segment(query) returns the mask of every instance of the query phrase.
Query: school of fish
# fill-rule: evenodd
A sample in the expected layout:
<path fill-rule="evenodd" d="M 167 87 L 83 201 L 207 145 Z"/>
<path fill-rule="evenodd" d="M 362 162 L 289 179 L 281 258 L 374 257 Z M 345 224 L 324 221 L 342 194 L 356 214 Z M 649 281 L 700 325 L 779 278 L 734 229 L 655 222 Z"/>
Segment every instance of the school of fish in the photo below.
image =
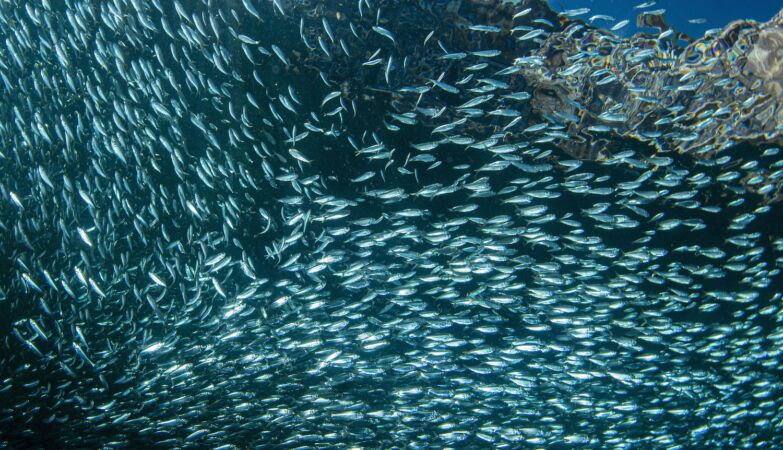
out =
<path fill-rule="evenodd" d="M 668 26 L 653 1 L 637 5 L 641 32 L 627 39 L 615 35 L 631 22 L 583 9 L 555 12 L 542 0 L 350 0 L 0 0 L 0 448 L 662 448 L 783 448 L 783 167 L 783 11 L 768 22 L 739 21 L 694 40 Z"/>

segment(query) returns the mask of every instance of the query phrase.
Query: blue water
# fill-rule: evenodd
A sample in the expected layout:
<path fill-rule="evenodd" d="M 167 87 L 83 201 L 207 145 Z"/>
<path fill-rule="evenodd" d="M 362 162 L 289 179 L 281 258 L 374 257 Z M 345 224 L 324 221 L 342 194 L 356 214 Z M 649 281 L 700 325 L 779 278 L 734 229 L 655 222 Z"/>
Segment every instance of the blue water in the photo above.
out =
<path fill-rule="evenodd" d="M 783 7 L 783 3 L 777 0 L 749 0 L 745 1 L 731 0 L 659 0 L 655 5 L 643 10 L 666 9 L 665 18 L 677 29 L 683 31 L 695 37 L 700 36 L 707 30 L 714 28 L 719 28 L 734 20 L 741 19 L 753 19 L 761 21 L 767 21 Z M 629 19 L 631 23 L 620 34 L 630 34 L 636 30 L 634 23 L 636 17 L 642 10 L 633 7 L 649 1 L 645 0 L 550 0 L 550 4 L 558 11 L 586 7 L 591 8 L 591 12 L 584 16 L 585 19 L 595 14 L 605 14 L 614 16 L 618 20 Z M 689 23 L 694 19 L 706 19 L 705 23 Z"/>

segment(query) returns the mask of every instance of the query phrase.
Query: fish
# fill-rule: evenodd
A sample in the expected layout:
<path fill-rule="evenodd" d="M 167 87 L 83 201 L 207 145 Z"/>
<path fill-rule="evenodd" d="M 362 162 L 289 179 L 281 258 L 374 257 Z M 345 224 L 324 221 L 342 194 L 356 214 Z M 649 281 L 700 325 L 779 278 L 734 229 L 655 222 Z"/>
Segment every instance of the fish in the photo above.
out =
<path fill-rule="evenodd" d="M 396 44 L 396 40 L 394 34 L 390 31 L 383 27 L 379 26 L 374 26 L 373 25 L 372 30 L 373 31 L 388 39 L 394 44 Z"/>
<path fill-rule="evenodd" d="M 332 43 L 336 42 L 335 41 L 334 33 L 326 17 L 322 17 L 322 21 L 323 27 L 327 35 Z"/>
<path fill-rule="evenodd" d="M 537 37 L 541 36 L 546 33 L 546 31 L 541 29 L 534 29 L 523 35 L 517 38 L 518 40 L 523 41 L 529 40 Z"/>
<path fill-rule="evenodd" d="M 0 341 L 0 433 L 9 448 L 505 448 L 693 448 L 780 448 L 783 237 L 779 228 L 783 167 L 774 78 L 758 55 L 773 54 L 781 20 L 738 22 L 694 40 L 654 18 L 654 1 L 635 6 L 654 27 L 628 37 L 616 35 L 631 23 L 602 13 L 598 5 L 555 12 L 544 2 L 465 2 L 447 11 L 434 2 L 315 1 L 165 2 L 146 0 L 42 2 L 0 3 L 0 142 L 0 253 L 0 305 L 6 338 Z M 723 70 L 734 60 L 744 62 L 743 74 Z"/>
<path fill-rule="evenodd" d="M 636 5 L 635 4 L 634 9 L 643 9 L 651 7 L 656 5 L 657 3 L 657 1 L 647 1 L 649 2 L 644 2 Z"/>
<path fill-rule="evenodd" d="M 258 11 L 252 3 L 251 0 L 242 0 L 243 5 L 247 12 L 249 13 L 257 19 L 261 19 L 260 13 Z"/>
<path fill-rule="evenodd" d="M 282 49 L 275 44 L 272 44 L 272 49 L 275 54 L 286 66 L 290 65 L 290 63 L 288 59 Z"/>
<path fill-rule="evenodd" d="M 590 12 L 590 8 L 575 8 L 577 9 L 572 9 L 566 10 L 560 13 L 561 14 L 569 18 L 577 17 L 583 15 L 587 14 Z"/>
<path fill-rule="evenodd" d="M 497 33 L 501 31 L 500 27 L 492 25 L 488 25 L 475 24 L 473 25 L 467 26 L 469 30 L 482 32 L 487 33 Z"/>
<path fill-rule="evenodd" d="M 610 28 L 610 31 L 617 31 L 623 28 L 629 24 L 629 20 L 625 19 L 618 22 Z"/>

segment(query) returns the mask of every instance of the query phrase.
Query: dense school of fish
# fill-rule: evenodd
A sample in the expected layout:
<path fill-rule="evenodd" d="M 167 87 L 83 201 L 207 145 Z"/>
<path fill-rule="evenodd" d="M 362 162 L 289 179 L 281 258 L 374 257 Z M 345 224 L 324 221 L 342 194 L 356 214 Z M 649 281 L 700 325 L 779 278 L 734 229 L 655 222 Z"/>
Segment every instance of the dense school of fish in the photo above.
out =
<path fill-rule="evenodd" d="M 108 0 L 1 0 L 0 5 L 0 244 L 0 447 L 97 448 L 401 448 L 781 448 L 783 444 L 783 236 L 779 203 L 767 201 L 783 175 L 783 153 L 774 139 L 699 151 L 672 149 L 738 112 L 716 97 L 714 108 L 687 119 L 691 130 L 668 134 L 682 120 L 686 94 L 657 98 L 660 93 L 696 91 L 695 75 L 682 74 L 668 86 L 634 85 L 635 76 L 604 60 L 605 72 L 590 62 L 588 35 L 610 50 L 630 42 L 611 36 L 629 22 L 578 9 L 557 14 L 540 1 L 517 2 L 370 0 Z M 556 73 L 600 88 L 622 82 L 623 102 L 604 90 L 600 107 L 563 94 L 547 104 L 529 74 L 551 81 Z M 589 111 L 600 111 L 583 130 L 608 136 L 601 158 L 576 159 L 567 142 Z M 638 131 L 640 103 L 668 108 L 645 133 Z M 744 108 L 769 99 L 763 80 L 742 90 Z M 554 67 L 544 53 L 554 39 L 571 53 Z M 658 30 L 673 56 L 684 44 L 671 29 Z M 632 129 L 659 146 L 622 138 L 614 128 Z M 656 55 L 639 56 L 654 73 Z"/>

